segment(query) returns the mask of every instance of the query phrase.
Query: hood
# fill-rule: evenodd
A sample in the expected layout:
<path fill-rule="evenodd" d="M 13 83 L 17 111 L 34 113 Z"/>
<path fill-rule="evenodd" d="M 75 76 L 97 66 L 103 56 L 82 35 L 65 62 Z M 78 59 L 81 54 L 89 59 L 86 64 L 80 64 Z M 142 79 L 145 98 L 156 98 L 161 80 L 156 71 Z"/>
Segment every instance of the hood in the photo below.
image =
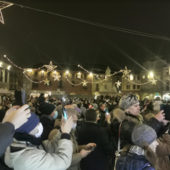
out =
<path fill-rule="evenodd" d="M 143 118 L 141 114 L 140 114 L 137 116 L 136 116 L 129 114 L 125 113 L 125 111 L 121 110 L 123 109 L 117 108 L 115 110 L 114 108 L 113 115 L 113 120 L 116 119 L 120 122 L 124 121 L 122 120 L 127 120 L 131 122 L 133 122 L 137 124 L 140 124 L 140 120 L 143 121 Z"/>

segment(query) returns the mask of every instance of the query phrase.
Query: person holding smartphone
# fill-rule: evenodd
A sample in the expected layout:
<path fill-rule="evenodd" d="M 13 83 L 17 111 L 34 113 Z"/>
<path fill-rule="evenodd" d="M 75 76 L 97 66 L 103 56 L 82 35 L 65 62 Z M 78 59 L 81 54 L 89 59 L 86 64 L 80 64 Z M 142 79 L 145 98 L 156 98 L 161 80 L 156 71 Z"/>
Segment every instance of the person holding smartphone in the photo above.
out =
<path fill-rule="evenodd" d="M 95 143 L 87 143 L 83 145 L 78 145 L 77 142 L 75 135 L 76 128 L 77 124 L 78 114 L 77 110 L 75 110 L 74 106 L 70 105 L 69 105 L 64 109 L 63 110 L 63 118 L 62 122 L 64 122 L 68 120 L 72 116 L 74 125 L 73 123 L 72 129 L 70 133 L 72 143 L 73 147 L 72 158 L 71 166 L 66 170 L 79 170 L 80 162 L 91 153 L 93 149 L 96 145 Z M 50 134 L 48 139 L 50 140 L 54 137 L 53 136 L 57 134 L 58 137 L 60 137 L 62 131 L 57 129 L 53 129 Z"/>

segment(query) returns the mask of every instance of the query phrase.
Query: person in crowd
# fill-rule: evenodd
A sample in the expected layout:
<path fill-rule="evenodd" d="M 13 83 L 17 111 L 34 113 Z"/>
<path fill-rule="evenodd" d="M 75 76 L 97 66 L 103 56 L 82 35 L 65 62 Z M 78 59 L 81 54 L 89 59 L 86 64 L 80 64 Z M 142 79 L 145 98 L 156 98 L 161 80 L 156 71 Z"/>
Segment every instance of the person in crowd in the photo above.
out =
<path fill-rule="evenodd" d="M 115 152 L 113 145 L 109 140 L 107 135 L 100 125 L 96 123 L 98 118 L 97 115 L 96 111 L 92 109 L 86 111 L 85 118 L 86 122 L 84 123 L 83 127 L 80 128 L 77 133 L 78 133 L 78 141 L 79 145 L 84 145 L 88 143 L 92 142 L 96 144 L 96 148 L 93 147 L 89 150 L 93 150 L 93 151 L 88 157 L 84 158 L 81 162 L 81 169 L 84 170 L 107 170 L 109 169 L 108 164 L 109 166 L 109 161 L 107 156 L 112 156 Z"/>
<path fill-rule="evenodd" d="M 39 111 L 40 111 L 42 116 L 40 117 L 40 121 L 42 124 L 44 128 L 44 130 L 41 137 L 42 137 L 42 140 L 44 140 L 48 139 L 48 136 L 51 131 L 52 129 L 53 131 L 55 121 L 56 117 L 57 119 L 58 113 L 56 110 L 55 106 L 53 104 L 43 103 L 45 104 L 41 104 L 40 108 L 39 106 Z"/>
<path fill-rule="evenodd" d="M 101 126 L 104 127 L 106 126 L 105 115 L 105 104 L 101 102 L 99 105 L 99 110 L 100 120 L 97 122 L 100 123 Z"/>
<path fill-rule="evenodd" d="M 170 135 L 168 134 L 169 132 L 168 130 L 162 137 L 162 138 L 157 139 L 157 140 L 159 144 L 156 150 L 156 153 L 158 157 L 158 163 L 161 167 L 162 170 L 169 170 L 170 168 L 170 158 L 169 160 L 170 152 Z"/>
<path fill-rule="evenodd" d="M 76 129 L 78 112 L 75 109 L 73 105 L 71 109 L 71 107 L 70 105 L 68 109 L 68 106 L 66 109 L 66 113 L 68 118 L 71 117 L 73 118 L 73 122 L 74 122 L 72 129 L 70 133 L 72 143 L 73 147 L 72 159 L 71 166 L 66 170 L 79 170 L 79 166 L 80 162 L 81 161 L 88 155 L 91 153 L 91 150 L 87 149 L 93 147 L 94 147 L 97 145 L 93 143 L 87 143 L 83 145 L 77 145 L 77 143 L 76 138 L 74 133 Z M 52 137 L 53 139 L 53 136 L 57 134 L 60 138 L 61 134 L 61 132 L 59 130 L 55 129 L 50 133 L 49 138 L 50 141 Z"/>
<path fill-rule="evenodd" d="M 43 127 L 41 123 L 39 122 L 39 118 L 35 114 L 31 113 L 31 116 L 26 123 L 19 128 L 17 130 L 14 136 L 14 142 L 7 149 L 5 155 L 5 162 L 9 167 L 14 169 L 15 170 L 31 170 L 29 169 L 36 170 L 46 170 L 44 169 L 53 170 L 64 170 L 68 168 L 70 166 L 71 162 L 71 158 L 73 150 L 72 146 L 72 142 L 70 140 L 70 136 L 69 134 L 71 129 L 73 125 L 73 120 L 71 116 L 66 122 L 62 124 L 61 129 L 62 134 L 60 140 L 57 144 L 56 140 L 58 137 L 57 135 L 53 137 L 50 141 L 48 140 L 42 142 L 41 139 L 41 135 L 43 131 Z"/>
<path fill-rule="evenodd" d="M 29 105 L 25 105 L 21 107 L 15 106 L 9 109 L 6 113 L 4 118 L 3 119 L 1 124 L 0 125 L 0 156 L 2 155 L 7 147 L 8 146 L 12 143 L 12 139 L 16 129 L 17 129 L 21 126 L 28 121 L 28 119 L 31 115 L 30 116 L 30 111 L 28 108 L 27 110 L 28 106 Z"/>
<path fill-rule="evenodd" d="M 111 129 L 112 133 L 113 141 L 117 148 L 119 130 L 121 125 L 121 133 L 120 137 L 121 141 L 121 148 L 122 148 L 127 144 L 132 144 L 131 137 L 132 132 L 135 125 L 138 124 L 147 124 L 155 130 L 158 136 L 159 137 L 163 135 L 167 130 L 169 128 L 169 124 L 167 121 L 166 124 L 163 124 L 163 123 L 165 116 L 163 113 L 163 111 L 161 111 L 153 117 L 147 122 L 144 121 L 142 116 L 140 113 L 140 109 L 139 102 L 136 96 L 131 94 L 129 94 L 122 97 L 119 103 L 119 108 L 116 108 L 113 113 L 113 118 L 111 122 Z"/>
<path fill-rule="evenodd" d="M 156 152 L 156 149 L 159 144 L 158 143 L 156 140 L 157 139 L 157 135 L 154 129 L 148 126 L 143 124 L 140 124 L 135 126 L 132 132 L 131 138 L 134 145 L 128 147 L 124 147 L 123 152 L 122 150 L 121 155 L 118 159 L 116 165 L 116 170 L 160 170 L 157 160 L 158 159 L 155 152 Z"/>

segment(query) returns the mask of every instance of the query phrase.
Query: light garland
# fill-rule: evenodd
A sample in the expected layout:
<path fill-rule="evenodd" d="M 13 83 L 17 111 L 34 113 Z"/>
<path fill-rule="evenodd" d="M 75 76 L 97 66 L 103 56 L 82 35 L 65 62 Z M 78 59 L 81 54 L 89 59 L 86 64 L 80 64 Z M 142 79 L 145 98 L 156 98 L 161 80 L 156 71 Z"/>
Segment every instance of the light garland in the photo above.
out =
<path fill-rule="evenodd" d="M 68 78 L 69 77 L 65 77 L 68 82 L 72 85 L 74 86 L 78 86 L 82 84 L 82 82 L 78 84 L 74 84 L 71 82 L 70 81 Z"/>
<path fill-rule="evenodd" d="M 119 73 L 123 73 L 123 76 L 122 77 L 126 79 L 129 82 L 136 85 L 145 85 L 151 82 L 153 84 L 151 85 L 156 85 L 157 80 L 153 79 L 147 82 L 143 83 L 137 83 L 130 80 L 129 79 L 129 74 L 131 71 L 132 70 L 127 70 L 127 68 L 125 65 L 125 70 L 121 70 L 117 72 L 115 72 L 112 74 L 105 76 L 105 77 L 102 81 L 100 78 L 100 81 L 92 82 L 87 81 L 81 78 L 81 76 L 78 76 L 79 79 L 83 80 L 83 82 L 77 84 L 73 84 L 68 78 L 66 75 L 66 79 L 71 85 L 76 86 L 78 86 L 82 84 L 84 85 L 82 86 L 87 86 L 88 83 L 92 84 L 95 83 L 101 83 L 106 80 L 107 80 L 107 78 L 117 74 Z M 27 73 L 27 70 L 18 66 L 11 61 L 6 55 L 3 56 L 13 65 L 18 68 L 22 70 L 24 70 L 24 72 L 23 73 L 28 80 L 34 83 L 40 83 L 45 82 L 45 84 L 49 84 L 49 82 L 46 78 L 46 80 L 38 81 L 39 82 L 31 80 L 25 73 L 26 71 Z M 49 65 L 45 65 L 36 69 L 33 70 L 35 70 L 40 69 L 45 66 L 47 68 L 47 72 L 53 71 L 57 66 L 53 65 L 51 60 Z M 53 78 L 54 76 L 54 81 L 58 80 L 58 82 L 61 76 L 54 75 Z M 78 67 L 79 67 L 88 73 L 92 74 L 93 73 L 90 72 L 81 66 L 79 64 Z M 115 82 L 115 83 L 119 89 L 119 86 L 121 86 L 121 82 L 117 81 L 119 82 Z M 100 76 L 97 74 L 93 74 L 94 75 L 98 78 Z"/>
<path fill-rule="evenodd" d="M 45 80 L 40 81 L 36 82 L 38 81 L 34 81 L 29 78 L 25 73 L 24 71 L 23 73 L 27 79 L 33 83 L 41 83 Z"/>
<path fill-rule="evenodd" d="M 12 3 L 4 2 L 5 1 L 0 1 L 0 21 L 3 25 L 4 24 L 4 20 L 2 12 L 2 9 L 9 7 L 13 5 Z"/>
<path fill-rule="evenodd" d="M 13 65 L 18 68 L 22 70 L 27 70 L 24 68 L 22 68 L 13 63 L 5 54 L 4 57 L 5 58 Z M 43 68 L 45 66 L 42 66 L 36 69 L 32 69 L 34 70 L 37 70 Z"/>
<path fill-rule="evenodd" d="M 133 84 L 138 85 L 145 85 L 151 82 L 152 80 L 149 81 L 144 83 L 137 83 L 130 80 L 126 79 L 127 81 Z"/>

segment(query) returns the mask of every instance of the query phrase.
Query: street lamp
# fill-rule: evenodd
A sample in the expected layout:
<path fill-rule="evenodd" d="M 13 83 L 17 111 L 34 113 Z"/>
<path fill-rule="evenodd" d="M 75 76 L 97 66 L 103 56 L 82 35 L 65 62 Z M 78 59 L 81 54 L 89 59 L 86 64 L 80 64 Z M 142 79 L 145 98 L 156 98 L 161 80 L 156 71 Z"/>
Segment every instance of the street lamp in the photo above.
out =
<path fill-rule="evenodd" d="M 133 75 L 130 75 L 130 80 L 133 80 Z"/>
<path fill-rule="evenodd" d="M 66 73 L 67 74 L 70 72 L 67 70 Z"/>
<path fill-rule="evenodd" d="M 154 76 L 153 72 L 150 72 L 150 77 L 153 78 Z"/>
<path fill-rule="evenodd" d="M 90 73 L 90 77 L 91 76 L 94 74 Z"/>

